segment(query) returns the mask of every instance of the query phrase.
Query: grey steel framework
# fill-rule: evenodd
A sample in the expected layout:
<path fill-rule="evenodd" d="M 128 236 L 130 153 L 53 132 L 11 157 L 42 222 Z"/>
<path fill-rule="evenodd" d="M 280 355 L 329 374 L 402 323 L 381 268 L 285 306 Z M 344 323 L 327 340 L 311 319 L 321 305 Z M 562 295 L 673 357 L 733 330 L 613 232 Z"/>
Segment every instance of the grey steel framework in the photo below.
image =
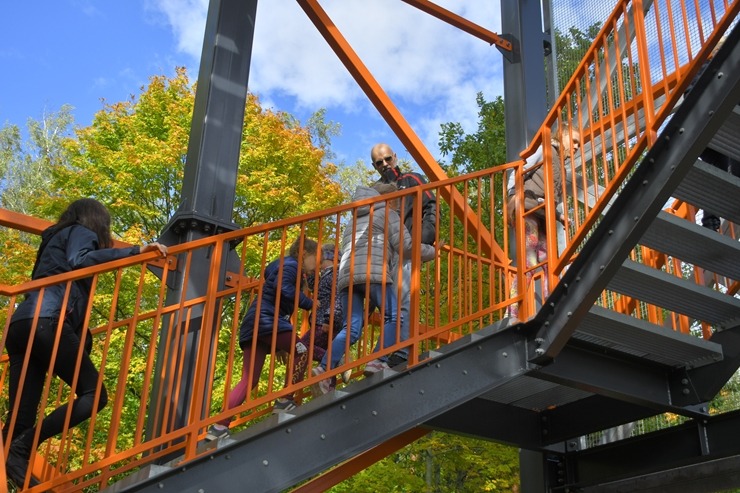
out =
<path fill-rule="evenodd" d="M 735 105 L 740 99 L 740 31 L 736 28 L 662 133 L 576 260 L 548 299 L 548 308 L 527 324 L 506 328 L 503 322 L 453 343 L 414 370 L 388 371 L 300 407 L 295 413 L 271 418 L 249 429 L 196 462 L 113 487 L 110 491 L 241 491 L 247 483 L 252 491 L 280 491 L 401 433 L 419 426 L 492 439 L 531 450 L 522 463 L 523 491 L 610 491 L 604 481 L 630 488 L 648 481 L 653 489 L 687 481 L 684 474 L 703 481 L 703 488 L 740 486 L 740 477 L 734 470 L 740 450 L 736 437 L 740 419 L 737 413 L 710 418 L 705 403 L 740 365 L 740 325 L 729 325 L 708 341 L 662 332 L 647 324 L 594 309 L 593 301 L 604 287 L 668 306 L 693 299 L 698 314 L 740 314 L 740 300 L 718 300 L 709 292 L 641 270 L 625 259 L 637 242 L 682 253 L 717 272 L 737 276 L 738 245 L 688 226 L 674 224 L 658 212 L 670 194 L 688 194 L 697 176 L 728 191 L 722 198 L 727 216 L 740 223 L 740 180 L 715 174 L 695 158 L 738 112 Z M 232 228 L 231 216 L 257 0 L 211 0 L 209 11 L 181 207 L 161 236 L 168 243 L 180 243 Z M 508 127 L 513 129 L 509 149 L 522 149 L 543 119 L 546 107 L 544 58 L 552 46 L 541 24 L 539 2 L 531 0 L 502 2 L 505 36 L 515 48 L 506 65 L 506 95 Z M 636 440 L 617 441 L 607 447 L 582 450 L 576 437 L 670 410 L 695 419 L 682 427 Z M 205 283 L 193 275 L 187 287 L 180 280 L 172 286 L 176 296 Z M 619 328 L 624 338 L 603 343 L 604 327 Z M 715 193 L 699 197 L 699 207 L 720 207 Z M 634 345 L 651 345 L 652 358 L 634 357 Z M 664 243 L 653 227 L 670 232 L 677 241 Z M 690 249 L 691 239 L 703 238 L 702 253 Z M 157 415 L 149 427 L 157 430 Z M 190 323 L 199 326 L 198 314 Z M 178 382 L 185 391 L 188 381 Z"/>

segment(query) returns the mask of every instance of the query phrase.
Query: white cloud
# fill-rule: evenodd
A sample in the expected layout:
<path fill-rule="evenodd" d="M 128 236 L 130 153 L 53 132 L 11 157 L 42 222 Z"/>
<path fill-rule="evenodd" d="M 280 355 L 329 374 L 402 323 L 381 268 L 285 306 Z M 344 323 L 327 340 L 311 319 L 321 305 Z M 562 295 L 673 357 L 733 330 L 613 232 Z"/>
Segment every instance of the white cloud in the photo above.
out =
<path fill-rule="evenodd" d="M 147 8 L 162 12 L 165 16 L 168 23 L 171 27 L 177 43 L 178 50 L 192 56 L 196 60 L 200 60 L 208 5 L 208 0 L 148 0 Z"/>
<path fill-rule="evenodd" d="M 502 93 L 501 55 L 496 48 L 398 0 L 323 0 L 321 5 L 382 87 L 399 107 L 409 108 L 406 118 L 430 149 L 435 153 L 440 122 L 459 121 L 471 131 L 477 122 L 476 92 L 483 91 L 488 99 Z M 288 111 L 313 111 L 322 107 L 378 123 L 377 112 L 370 106 L 367 98 L 295 0 L 271 0 L 258 3 L 249 87 L 265 101 L 272 103 L 288 99 L 295 108 L 279 108 Z M 172 29 L 179 49 L 198 60 L 200 56 L 208 0 L 149 0 L 151 6 L 164 14 Z M 467 2 L 464 7 L 454 0 L 439 0 L 438 4 L 494 32 L 500 32 L 500 7 L 497 2 Z M 368 128 L 370 134 L 378 131 Z"/>
<path fill-rule="evenodd" d="M 20 50 L 14 47 L 9 47 L 11 48 L 6 48 L 0 49 L 0 60 L 22 60 L 26 57 Z"/>
<path fill-rule="evenodd" d="M 89 0 L 76 0 L 72 2 L 73 7 L 78 9 L 85 15 L 89 17 L 100 17 L 103 15 L 101 11 L 95 3 Z"/>
<path fill-rule="evenodd" d="M 587 28 L 597 22 L 604 23 L 612 12 L 617 2 L 616 0 L 611 0 L 604 2 L 596 2 L 584 3 L 583 0 L 562 0 L 553 5 L 553 25 L 565 33 L 572 27 L 576 27 L 585 32 Z"/>

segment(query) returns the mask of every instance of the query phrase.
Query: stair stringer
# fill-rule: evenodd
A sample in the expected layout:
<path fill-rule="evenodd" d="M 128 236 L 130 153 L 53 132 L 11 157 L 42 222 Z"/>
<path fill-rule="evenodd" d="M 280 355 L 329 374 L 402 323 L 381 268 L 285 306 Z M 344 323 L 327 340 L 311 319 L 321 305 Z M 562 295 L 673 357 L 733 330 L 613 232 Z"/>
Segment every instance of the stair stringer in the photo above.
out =
<path fill-rule="evenodd" d="M 442 351 L 430 354 L 428 359 L 412 369 L 399 372 L 387 370 L 347 387 L 345 391 L 336 391 L 300 406 L 293 415 L 276 415 L 233 436 L 233 440 L 197 459 L 132 485 L 107 488 L 108 492 L 158 492 L 162 490 L 182 492 L 215 491 L 243 491 L 246 484 L 251 492 L 281 491 L 333 466 L 351 458 L 395 436 L 495 388 L 534 368 L 526 359 L 528 339 L 523 332 L 510 329 L 502 331 L 499 323 L 445 346 Z"/>

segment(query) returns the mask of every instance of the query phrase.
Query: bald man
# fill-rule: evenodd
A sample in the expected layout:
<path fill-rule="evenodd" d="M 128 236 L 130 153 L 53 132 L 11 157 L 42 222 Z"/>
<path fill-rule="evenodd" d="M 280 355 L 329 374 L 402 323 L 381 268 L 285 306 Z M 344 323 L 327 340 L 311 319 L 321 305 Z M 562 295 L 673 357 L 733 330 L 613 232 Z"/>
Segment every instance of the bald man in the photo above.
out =
<path fill-rule="evenodd" d="M 381 177 L 379 181 L 383 183 L 393 183 L 400 189 L 410 188 L 427 183 L 426 179 L 420 174 L 411 172 L 405 173 L 398 168 L 398 160 L 396 155 L 388 144 L 378 143 L 371 150 L 371 161 L 374 167 Z M 401 296 L 399 300 L 401 311 L 401 330 L 400 337 L 401 341 L 408 339 L 410 335 L 410 301 L 411 267 L 410 258 L 404 258 L 401 267 Z M 421 243 L 430 245 L 434 244 L 436 236 L 436 198 L 432 192 L 428 190 L 422 194 L 421 205 L 422 209 L 421 236 Z M 415 226 L 413 220 L 413 208 L 416 200 L 414 195 L 410 195 L 405 199 L 401 212 L 403 222 L 410 234 L 414 232 Z M 406 362 L 408 357 L 408 348 L 402 348 L 391 355 L 388 361 L 389 367 L 397 366 Z M 395 264 L 392 270 L 396 283 L 399 270 Z"/>
<path fill-rule="evenodd" d="M 428 183 L 422 175 L 413 172 L 403 173 L 398 167 L 398 160 L 396 155 L 388 144 L 378 143 L 371 150 L 371 162 L 380 175 L 380 181 L 384 183 L 394 183 L 400 190 Z M 432 191 L 425 191 L 422 197 L 422 222 L 421 243 L 433 245 L 435 241 L 436 231 L 436 199 Z M 410 195 L 406 198 L 403 210 L 404 217 L 402 219 L 407 229 L 412 233 L 414 228 L 413 215 L 414 196 Z"/>

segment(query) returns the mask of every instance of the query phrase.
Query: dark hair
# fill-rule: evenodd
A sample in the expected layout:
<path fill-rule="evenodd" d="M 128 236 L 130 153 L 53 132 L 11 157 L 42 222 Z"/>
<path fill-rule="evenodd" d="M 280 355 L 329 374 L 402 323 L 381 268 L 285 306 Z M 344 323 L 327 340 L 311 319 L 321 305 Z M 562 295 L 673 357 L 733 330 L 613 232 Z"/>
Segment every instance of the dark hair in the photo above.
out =
<path fill-rule="evenodd" d="M 111 218 L 109 212 L 103 204 L 94 199 L 88 198 L 83 198 L 72 202 L 60 216 L 58 221 L 54 226 L 54 230 L 58 231 L 72 225 L 79 224 L 93 231 L 97 236 L 101 248 L 109 248 L 113 246 L 113 242 L 110 229 Z"/>
<path fill-rule="evenodd" d="M 328 243 L 322 245 L 321 249 L 322 253 L 322 260 L 327 260 L 332 261 L 334 260 L 335 252 L 336 248 L 334 243 Z"/>
<path fill-rule="evenodd" d="M 316 255 L 318 248 L 318 243 L 310 238 L 299 238 L 294 241 L 289 250 L 289 256 L 297 259 L 298 257 L 301 246 L 301 241 L 303 244 L 303 253 Z"/>

